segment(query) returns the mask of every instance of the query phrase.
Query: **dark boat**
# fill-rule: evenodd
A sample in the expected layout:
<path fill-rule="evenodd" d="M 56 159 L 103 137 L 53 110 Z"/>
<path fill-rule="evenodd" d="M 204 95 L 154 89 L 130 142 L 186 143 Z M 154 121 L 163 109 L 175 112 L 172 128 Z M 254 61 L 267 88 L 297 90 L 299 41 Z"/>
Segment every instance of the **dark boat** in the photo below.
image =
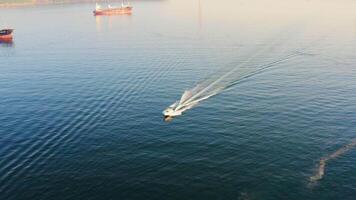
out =
<path fill-rule="evenodd" d="M 0 41 L 6 41 L 4 42 L 8 41 L 11 41 L 13 37 L 12 35 L 13 31 L 13 29 L 3 29 L 1 30 L 0 31 Z"/>

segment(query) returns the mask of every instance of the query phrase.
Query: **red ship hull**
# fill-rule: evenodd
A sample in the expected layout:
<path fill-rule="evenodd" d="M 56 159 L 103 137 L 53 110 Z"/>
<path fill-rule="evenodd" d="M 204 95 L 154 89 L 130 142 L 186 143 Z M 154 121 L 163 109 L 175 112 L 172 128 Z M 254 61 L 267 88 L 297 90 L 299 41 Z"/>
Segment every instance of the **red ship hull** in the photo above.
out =
<path fill-rule="evenodd" d="M 13 38 L 12 34 L 13 30 L 14 29 L 2 29 L 4 30 L 0 30 L 0 42 L 11 42 Z"/>
<path fill-rule="evenodd" d="M 132 7 L 126 7 L 122 8 L 116 8 L 102 9 L 94 10 L 93 12 L 95 16 L 98 15 L 116 15 L 127 14 L 131 14 L 132 12 Z"/>

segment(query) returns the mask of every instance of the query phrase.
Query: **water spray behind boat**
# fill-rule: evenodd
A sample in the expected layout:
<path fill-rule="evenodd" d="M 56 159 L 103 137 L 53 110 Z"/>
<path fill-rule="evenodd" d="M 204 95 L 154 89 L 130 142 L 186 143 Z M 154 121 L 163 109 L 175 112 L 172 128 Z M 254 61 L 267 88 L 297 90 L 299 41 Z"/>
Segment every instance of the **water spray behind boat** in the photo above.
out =
<path fill-rule="evenodd" d="M 248 59 L 244 62 L 234 68 L 216 79 L 208 79 L 196 85 L 194 88 L 184 91 L 180 99 L 168 107 L 162 112 L 164 116 L 166 121 L 170 121 L 175 117 L 182 115 L 185 111 L 190 109 L 194 107 L 200 103 L 200 102 L 205 100 L 220 93 L 225 90 L 237 84 L 243 80 L 250 77 L 260 73 L 273 67 L 284 62 L 302 55 L 309 55 L 301 52 L 297 51 L 277 60 L 260 65 L 256 65 L 252 67 L 247 67 L 252 59 L 256 57 L 256 55 Z"/>

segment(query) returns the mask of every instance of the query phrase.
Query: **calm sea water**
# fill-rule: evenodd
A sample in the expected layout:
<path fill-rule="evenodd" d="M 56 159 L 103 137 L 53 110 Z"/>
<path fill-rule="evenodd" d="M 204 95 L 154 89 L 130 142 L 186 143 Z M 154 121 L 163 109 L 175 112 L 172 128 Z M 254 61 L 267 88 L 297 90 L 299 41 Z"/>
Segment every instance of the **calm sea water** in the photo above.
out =
<path fill-rule="evenodd" d="M 14 44 L 0 44 L 0 199 L 167 199 L 284 199 L 295 200 L 300 199 L 347 200 L 356 199 L 356 150 L 350 150 L 327 164 L 324 178 L 312 186 L 308 180 L 315 172 L 320 159 L 332 153 L 356 137 L 356 8 L 355 1 L 329 2 L 315 1 L 273 1 L 268 3 L 260 1 L 167 0 L 163 1 L 133 1 L 134 13 L 129 16 L 93 17 L 93 4 L 55 5 L 0 10 L 0 23 L 15 27 Z M 218 95 L 205 101 L 169 123 L 163 122 L 161 111 L 181 97 L 184 90 L 194 87 L 201 79 L 217 76 L 235 67 L 247 58 L 254 57 L 248 66 L 254 66 L 279 59 L 299 49 L 311 54 L 290 60 L 247 79 Z M 269 50 L 262 51 L 267 45 Z"/>

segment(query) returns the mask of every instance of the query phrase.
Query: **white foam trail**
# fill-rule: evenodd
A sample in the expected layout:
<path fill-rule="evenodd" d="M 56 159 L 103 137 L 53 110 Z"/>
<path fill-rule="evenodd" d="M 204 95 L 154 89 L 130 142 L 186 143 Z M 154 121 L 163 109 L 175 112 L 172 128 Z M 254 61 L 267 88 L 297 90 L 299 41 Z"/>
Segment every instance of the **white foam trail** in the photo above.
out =
<path fill-rule="evenodd" d="M 174 104 L 170 106 L 176 111 L 183 112 L 194 107 L 200 102 L 218 94 L 224 90 L 229 88 L 245 79 L 262 72 L 276 65 L 298 56 L 303 55 L 303 53 L 295 52 L 275 61 L 260 65 L 256 67 L 249 67 L 251 68 L 243 67 L 238 67 L 242 65 L 247 65 L 252 59 L 256 57 L 256 55 L 248 59 L 240 65 L 234 68 L 220 77 L 215 80 L 206 81 L 199 84 L 193 88 L 184 92 L 179 101 Z M 239 70 L 240 70 L 236 77 L 229 77 L 235 74 Z M 245 69 L 247 71 L 240 71 Z"/>
<path fill-rule="evenodd" d="M 352 140 L 352 142 L 341 148 L 329 155 L 320 159 L 316 174 L 310 177 L 310 181 L 315 182 L 323 178 L 323 177 L 325 173 L 325 168 L 328 161 L 335 159 L 344 154 L 356 146 L 356 138 Z"/>
<path fill-rule="evenodd" d="M 221 91 L 224 87 L 218 87 L 214 88 L 214 86 L 218 84 L 227 77 L 234 73 L 236 70 L 240 69 L 239 66 L 247 64 L 253 60 L 260 55 L 260 54 L 273 47 L 277 45 L 275 44 L 270 45 L 272 46 L 265 46 L 252 56 L 247 59 L 242 63 L 211 83 L 208 82 L 210 81 L 203 82 L 199 84 L 193 88 L 184 92 L 179 103 L 175 109 L 176 111 L 184 109 L 185 112 L 187 105 L 196 104 L 203 100 L 215 95 Z M 213 88 L 213 91 L 208 92 L 210 91 L 208 90 L 212 88 Z M 204 95 L 202 98 L 198 96 L 202 95 Z M 190 108 L 193 107 L 192 105 Z"/>

